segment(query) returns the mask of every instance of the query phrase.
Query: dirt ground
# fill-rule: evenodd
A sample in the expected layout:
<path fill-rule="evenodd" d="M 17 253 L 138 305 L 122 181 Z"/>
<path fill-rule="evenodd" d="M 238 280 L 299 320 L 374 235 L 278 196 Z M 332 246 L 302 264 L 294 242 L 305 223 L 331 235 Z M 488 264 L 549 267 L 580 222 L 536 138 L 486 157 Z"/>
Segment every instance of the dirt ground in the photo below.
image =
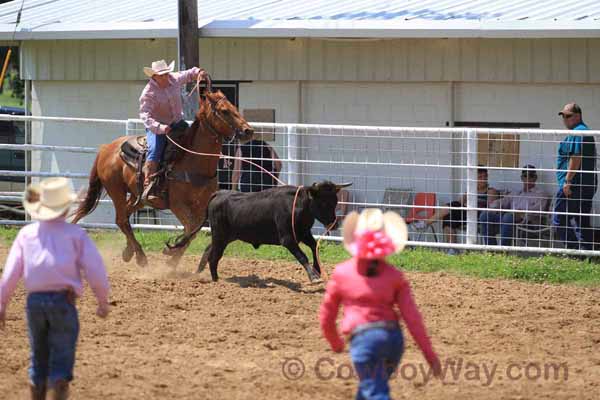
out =
<path fill-rule="evenodd" d="M 198 257 L 186 257 L 177 270 L 167 269 L 162 255 L 153 255 L 150 266 L 144 269 L 122 262 L 119 256 L 104 254 L 110 273 L 114 306 L 107 321 L 95 317 L 95 301 L 88 287 L 79 305 L 81 329 L 72 393 L 74 399 L 352 399 L 357 382 L 352 373 L 348 353 L 333 354 L 321 336 L 316 315 L 323 293 L 323 284 L 309 285 L 304 271 L 294 264 L 223 259 L 219 269 L 221 281 L 211 283 L 208 270 L 199 275 L 193 274 Z M 391 383 L 394 398 L 465 399 L 600 399 L 600 289 L 532 284 L 509 281 L 472 279 L 440 273 L 409 273 L 409 277 L 435 346 L 447 370 L 443 381 L 429 380 L 423 358 L 406 332 L 407 346 L 400 370 Z M 28 346 L 24 316 L 24 291 L 20 286 L 9 308 L 6 331 L 0 332 L 0 399 L 27 399 Z M 7 250 L 0 247 L 0 263 L 4 263 Z"/>

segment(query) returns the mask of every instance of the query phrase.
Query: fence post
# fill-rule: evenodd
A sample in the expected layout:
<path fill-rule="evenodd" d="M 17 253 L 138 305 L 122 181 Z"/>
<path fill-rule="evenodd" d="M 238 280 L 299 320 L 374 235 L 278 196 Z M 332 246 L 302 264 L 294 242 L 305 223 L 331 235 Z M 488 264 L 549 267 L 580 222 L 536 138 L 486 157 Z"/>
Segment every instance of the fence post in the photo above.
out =
<path fill-rule="evenodd" d="M 135 125 L 136 127 L 136 120 L 132 119 L 127 119 L 126 128 L 126 135 L 132 135 L 136 134 Z"/>
<path fill-rule="evenodd" d="M 476 207 L 477 209 L 477 136 L 476 131 L 468 128 L 467 133 L 467 215 L 466 244 L 472 245 L 477 243 L 477 229 L 478 221 Z"/>
<path fill-rule="evenodd" d="M 287 125 L 287 158 L 291 160 L 288 164 L 287 168 L 288 172 L 288 178 L 287 180 L 290 185 L 298 186 L 300 184 L 299 173 L 299 162 L 295 161 L 299 159 L 299 142 L 297 133 L 294 125 Z"/>

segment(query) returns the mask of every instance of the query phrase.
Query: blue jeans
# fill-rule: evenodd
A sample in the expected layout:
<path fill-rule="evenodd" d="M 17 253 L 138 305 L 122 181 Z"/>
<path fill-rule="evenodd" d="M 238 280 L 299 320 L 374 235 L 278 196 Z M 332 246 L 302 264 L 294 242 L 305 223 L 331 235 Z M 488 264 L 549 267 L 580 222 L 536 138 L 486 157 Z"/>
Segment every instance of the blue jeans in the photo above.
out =
<path fill-rule="evenodd" d="M 355 399 L 358 400 L 379 400 L 390 399 L 389 387 L 388 382 L 400 362 L 404 349 L 404 342 L 402 332 L 399 328 L 394 330 L 379 328 L 365 330 L 353 337 L 350 346 L 350 354 L 356 371 L 360 380 L 359 387 Z"/>
<path fill-rule="evenodd" d="M 34 385 L 39 386 L 47 382 L 49 387 L 53 387 L 58 380 L 72 381 L 76 346 L 79 330 L 78 314 L 75 306 L 67 301 L 67 292 L 39 292 L 29 294 L 27 298 L 26 311 L 28 326 L 28 331 L 31 350 L 31 364 L 29 370 L 30 382 Z"/>
<path fill-rule="evenodd" d="M 485 245 L 497 245 L 497 241 L 495 236 L 499 231 L 501 235 L 501 246 L 511 246 L 514 233 L 514 213 L 504 213 L 488 211 L 483 211 L 480 216 L 479 219 L 482 237 Z"/>
<path fill-rule="evenodd" d="M 162 158 L 166 144 L 167 139 L 165 135 L 159 135 L 155 134 L 149 130 L 146 131 L 147 144 L 148 148 L 146 161 L 150 161 L 161 162 Z"/>
<path fill-rule="evenodd" d="M 595 187 L 586 187 L 582 189 L 580 186 L 573 186 L 571 197 L 567 198 L 564 194 L 561 187 L 557 192 L 555 203 L 554 212 L 565 212 L 569 214 L 553 214 L 553 224 L 561 241 L 565 242 L 568 249 L 574 249 L 591 250 L 593 246 L 593 233 L 591 227 L 590 215 L 592 206 L 592 199 L 595 193 Z M 567 215 L 571 214 L 584 214 L 582 215 Z"/>

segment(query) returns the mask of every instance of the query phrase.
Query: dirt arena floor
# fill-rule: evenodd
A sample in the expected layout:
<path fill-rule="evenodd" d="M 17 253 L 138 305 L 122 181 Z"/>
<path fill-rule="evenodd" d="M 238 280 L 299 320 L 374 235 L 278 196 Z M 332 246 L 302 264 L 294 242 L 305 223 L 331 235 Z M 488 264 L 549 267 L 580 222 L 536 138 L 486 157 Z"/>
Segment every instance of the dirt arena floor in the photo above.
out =
<path fill-rule="evenodd" d="M 352 399 L 358 381 L 352 376 L 348 354 L 333 354 L 320 335 L 317 312 L 323 293 L 323 284 L 309 285 L 302 269 L 292 264 L 224 259 L 220 267 L 221 282 L 210 283 L 209 273 L 193 274 L 197 257 L 187 257 L 177 270 L 165 268 L 163 255 L 152 255 L 151 265 L 144 269 L 122 262 L 119 256 L 105 253 L 113 289 L 113 311 L 106 321 L 95 317 L 95 302 L 88 287 L 79 305 L 81 328 L 72 398 L 80 399 Z M 409 277 L 437 350 L 447 369 L 443 381 L 431 380 L 424 360 L 410 337 L 400 370 L 392 382 L 393 396 L 397 399 L 600 399 L 600 289 L 531 284 L 512 281 L 482 280 L 454 276 L 442 273 L 410 273 Z M 28 348 L 24 316 L 24 292 L 20 286 L 9 308 L 6 331 L 0 332 L 0 399 L 27 399 Z M 0 251 L 0 262 L 4 263 L 7 251 L 4 246 Z"/>

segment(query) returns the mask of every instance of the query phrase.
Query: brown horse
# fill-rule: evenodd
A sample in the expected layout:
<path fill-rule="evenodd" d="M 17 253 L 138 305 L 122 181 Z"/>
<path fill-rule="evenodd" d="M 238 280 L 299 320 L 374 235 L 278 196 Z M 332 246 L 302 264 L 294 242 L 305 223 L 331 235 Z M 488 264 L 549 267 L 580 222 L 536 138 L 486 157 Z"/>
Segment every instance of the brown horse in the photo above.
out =
<path fill-rule="evenodd" d="M 185 152 L 173 165 L 171 176 L 195 176 L 195 184 L 169 178 L 165 183 L 168 187 L 168 206 L 184 227 L 185 236 L 204 223 L 206 216 L 206 210 L 210 197 L 217 189 L 217 180 L 216 173 L 223 140 L 237 139 L 243 142 L 251 139 L 254 133 L 253 129 L 221 92 L 214 93 L 207 92 L 201 96 L 200 107 L 194 122 L 185 133 L 187 148 L 195 152 L 212 154 L 216 156 L 203 156 Z M 139 193 L 136 182 L 136 171 L 122 160 L 119 153 L 122 145 L 129 137 L 123 136 L 106 145 L 101 146 L 90 173 L 88 190 L 86 196 L 77 209 L 72 222 L 75 223 L 93 211 L 99 201 L 104 188 L 112 200 L 116 213 L 116 223 L 127 238 L 127 245 L 122 254 L 123 261 L 128 262 L 135 253 L 137 265 L 143 266 L 147 264 L 147 258 L 140 244 L 136 239 L 128 218 L 144 204 L 135 204 Z M 175 249 L 165 248 L 165 253 L 172 256 L 169 264 L 176 265 L 188 246 Z M 156 204 L 149 204 L 154 208 L 158 208 Z"/>

